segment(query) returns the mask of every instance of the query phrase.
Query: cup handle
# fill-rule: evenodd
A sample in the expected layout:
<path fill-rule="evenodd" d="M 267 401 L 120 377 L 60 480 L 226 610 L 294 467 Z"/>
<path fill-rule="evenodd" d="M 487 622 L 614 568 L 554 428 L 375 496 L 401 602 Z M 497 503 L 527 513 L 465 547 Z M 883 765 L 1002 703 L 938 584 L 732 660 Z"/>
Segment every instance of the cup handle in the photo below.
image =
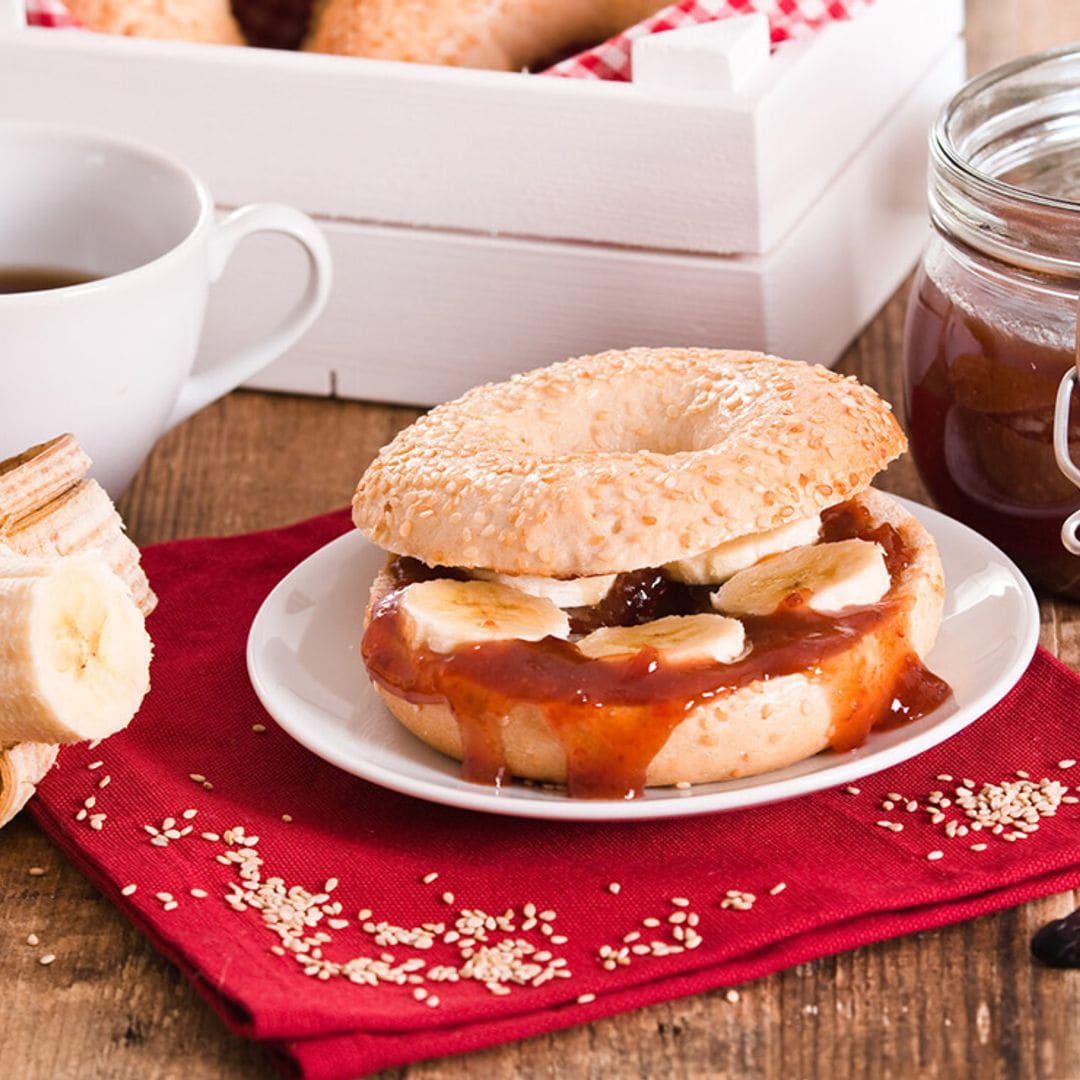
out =
<path fill-rule="evenodd" d="M 292 237 L 305 248 L 309 261 L 309 272 L 305 290 L 291 311 L 266 337 L 204 371 L 189 377 L 183 385 L 167 425 L 169 429 L 230 391 L 284 353 L 308 328 L 324 307 L 332 280 L 332 266 L 328 245 L 321 231 L 309 217 L 295 208 L 280 204 L 266 203 L 245 206 L 235 210 L 216 226 L 210 241 L 209 270 L 211 283 L 219 279 L 231 254 L 242 239 L 256 232 L 277 232 Z"/>
<path fill-rule="evenodd" d="M 1080 487 L 1080 470 L 1071 459 L 1068 440 L 1070 408 L 1073 389 L 1077 385 L 1079 372 L 1073 366 L 1061 380 L 1056 397 L 1054 420 L 1054 450 L 1056 461 L 1062 473 L 1076 485 Z M 1067 518 L 1061 529 L 1061 539 L 1064 546 L 1071 554 L 1080 555 L 1080 537 L 1077 532 L 1080 527 L 1080 511 L 1076 511 Z"/>

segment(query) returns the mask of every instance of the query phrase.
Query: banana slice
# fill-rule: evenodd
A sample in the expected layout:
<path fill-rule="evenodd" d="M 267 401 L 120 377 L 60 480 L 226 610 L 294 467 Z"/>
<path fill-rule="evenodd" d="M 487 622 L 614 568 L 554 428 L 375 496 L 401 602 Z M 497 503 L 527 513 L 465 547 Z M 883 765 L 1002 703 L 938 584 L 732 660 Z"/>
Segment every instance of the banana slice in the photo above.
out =
<path fill-rule="evenodd" d="M 498 582 L 435 580 L 411 584 L 402 591 L 401 609 L 411 623 L 413 643 L 425 643 L 433 652 L 446 653 L 459 646 L 511 639 L 534 641 L 550 636 L 566 639 L 570 631 L 568 616 L 549 600 L 532 596 Z"/>
<path fill-rule="evenodd" d="M 776 554 L 795 547 L 814 543 L 818 538 L 820 530 L 820 517 L 816 515 L 810 518 L 801 519 L 764 532 L 738 537 L 694 557 L 674 561 L 663 568 L 669 578 L 688 585 L 720 584 L 739 571 L 751 566 L 767 556 Z"/>
<path fill-rule="evenodd" d="M 82 479 L 53 499 L 37 506 L 0 530 L 0 538 L 8 546 L 26 556 L 38 558 L 79 554 L 91 554 L 102 559 L 127 585 L 144 615 L 149 615 L 158 602 L 141 567 L 139 550 L 126 534 L 123 523 L 107 493 L 93 479 Z"/>
<path fill-rule="evenodd" d="M 482 569 L 471 570 L 472 576 L 480 580 L 496 582 L 516 589 L 533 596 L 549 600 L 561 609 L 592 606 L 601 602 L 610 590 L 617 576 L 613 574 L 567 579 L 560 579 L 528 575 L 510 575 Z"/>
<path fill-rule="evenodd" d="M 19 812 L 34 793 L 37 785 L 55 762 L 58 752 L 57 745 L 23 742 L 0 751 L 0 827 L 4 826 Z"/>
<path fill-rule="evenodd" d="M 794 593 L 802 594 L 803 602 L 815 612 L 830 614 L 851 607 L 875 603 L 887 593 L 891 584 L 882 549 L 879 544 L 857 539 L 798 547 L 767 559 L 734 575 L 710 597 L 712 606 L 718 611 L 742 615 L 765 615 L 773 613 Z"/>
<path fill-rule="evenodd" d="M 91 464 L 90 458 L 71 434 L 65 434 L 27 450 L 21 454 L 0 462 L 0 530 L 60 495 L 84 477 Z"/>
<path fill-rule="evenodd" d="M 68 743 L 109 736 L 129 724 L 148 689 L 151 643 L 141 614 L 124 583 L 99 559 L 81 556 L 49 560 L 7 556 L 0 559 L 0 723 L 0 745 L 15 742 Z"/>
<path fill-rule="evenodd" d="M 709 661 L 728 664 L 743 653 L 745 641 L 743 626 L 737 619 L 705 613 L 686 616 L 670 616 L 635 626 L 601 628 L 580 639 L 577 644 L 582 653 L 592 658 L 633 655 L 645 646 L 652 646 L 662 653 L 666 659 L 678 662 Z"/>

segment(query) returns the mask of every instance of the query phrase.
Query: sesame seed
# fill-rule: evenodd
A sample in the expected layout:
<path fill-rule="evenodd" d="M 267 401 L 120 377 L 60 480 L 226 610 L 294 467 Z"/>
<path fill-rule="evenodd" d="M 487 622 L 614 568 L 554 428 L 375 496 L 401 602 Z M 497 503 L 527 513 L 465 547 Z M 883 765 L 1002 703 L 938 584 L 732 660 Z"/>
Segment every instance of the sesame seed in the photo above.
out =
<path fill-rule="evenodd" d="M 281 815 L 281 820 L 285 823 L 292 823 L 293 819 L 291 815 L 286 813 Z"/>
<path fill-rule="evenodd" d="M 676 789 L 681 790 L 687 790 L 691 788 L 692 784 L 688 781 L 682 780 L 684 781 L 679 781 L 674 785 Z"/>
<path fill-rule="evenodd" d="M 202 786 L 205 790 L 209 791 L 213 790 L 213 784 L 209 781 L 203 781 Z"/>
<path fill-rule="evenodd" d="M 969 848 L 973 851 L 981 852 L 986 850 L 988 846 L 985 842 L 971 844 Z"/>
<path fill-rule="evenodd" d="M 454 903 L 455 897 L 453 893 L 449 891 L 447 891 L 442 894 L 441 898 L 444 903 L 451 905 Z"/>
<path fill-rule="evenodd" d="M 89 824 L 92 829 L 96 831 L 102 831 L 105 818 L 105 814 L 97 814 L 91 816 Z"/>
<path fill-rule="evenodd" d="M 612 882 L 607 885 L 607 890 L 613 895 L 618 895 L 621 890 L 621 884 L 618 882 Z"/>
<path fill-rule="evenodd" d="M 172 829 L 175 827 L 176 822 L 173 817 L 168 817 L 163 820 L 161 828 L 164 831 Z"/>
<path fill-rule="evenodd" d="M 266 726 L 260 723 L 256 723 L 252 725 L 252 731 L 256 733 L 263 733 L 267 730 Z"/>
<path fill-rule="evenodd" d="M 649 928 L 655 928 L 660 926 L 661 924 L 659 919 L 654 917 L 647 917 L 642 920 L 642 925 Z"/>
<path fill-rule="evenodd" d="M 844 788 L 845 792 L 851 795 L 857 795 L 861 794 L 861 789 L 854 785 L 850 785 Z"/>
<path fill-rule="evenodd" d="M 909 800 L 905 805 L 905 810 L 908 812 L 914 812 L 918 810 L 919 806 L 918 802 L 915 800 Z"/>
<path fill-rule="evenodd" d="M 104 762 L 101 760 L 97 760 L 87 765 L 87 770 L 95 770 L 103 766 Z"/>
<path fill-rule="evenodd" d="M 935 777 L 939 781 L 949 783 L 954 779 L 952 775 L 943 773 Z"/>
<path fill-rule="evenodd" d="M 111 782 L 111 775 L 105 774 L 100 780 L 97 785 L 99 789 L 103 789 L 107 787 Z"/>
<path fill-rule="evenodd" d="M 43 876 L 46 872 L 45 868 L 38 866 L 32 866 L 27 871 L 29 876 L 34 877 Z"/>
<path fill-rule="evenodd" d="M 163 911 L 169 911 L 174 910 L 179 907 L 179 903 L 175 900 L 171 900 L 163 905 Z"/>
<path fill-rule="evenodd" d="M 942 859 L 944 855 L 943 851 L 939 850 L 935 850 L 930 852 L 926 855 L 927 860 L 934 861 Z"/>
<path fill-rule="evenodd" d="M 206 782 L 206 778 L 204 775 L 197 773 L 190 773 L 189 777 L 192 781 L 196 783 L 201 784 Z"/>
<path fill-rule="evenodd" d="M 437 880 L 439 874 L 435 870 L 424 875 L 421 880 L 423 884 L 430 884 Z"/>
<path fill-rule="evenodd" d="M 186 820 L 190 820 L 196 817 L 198 812 L 195 808 L 189 808 L 184 810 L 182 814 L 182 818 Z"/>
<path fill-rule="evenodd" d="M 87 812 L 85 808 L 80 808 L 75 815 L 75 820 L 80 821 L 87 819 Z"/>
<path fill-rule="evenodd" d="M 738 1002 L 740 1000 L 740 996 L 737 990 L 733 989 L 730 989 L 725 992 L 725 997 L 728 1002 L 733 1004 Z"/>
<path fill-rule="evenodd" d="M 432 994 L 427 997 L 425 1003 L 428 1007 L 435 1008 L 440 1005 L 440 1000 L 438 996 Z"/>
<path fill-rule="evenodd" d="M 46 953 L 39 958 L 39 963 L 43 966 L 49 966 L 56 960 L 56 956 L 51 953 Z"/>
<path fill-rule="evenodd" d="M 88 809 L 92 809 L 96 804 L 96 797 L 92 795 L 85 799 L 83 803 L 84 807 Z"/>
<path fill-rule="evenodd" d="M 219 841 L 221 838 L 219 834 L 215 832 L 208 832 L 199 833 L 201 838 L 207 841 Z"/>
<path fill-rule="evenodd" d="M 37 935 L 33 933 L 31 933 L 27 936 L 26 941 L 27 945 L 32 946 L 37 946 L 39 943 L 39 939 Z"/>
<path fill-rule="evenodd" d="M 681 908 L 685 908 L 690 906 L 690 902 L 687 898 L 681 897 L 674 897 L 670 899 L 670 903 L 675 906 Z"/>
<path fill-rule="evenodd" d="M 1020 779 L 1029 779 L 1030 775 L 1027 771 L 1019 769 L 1015 771 L 1015 776 Z"/>
<path fill-rule="evenodd" d="M 200 888 L 190 888 L 190 895 L 198 899 L 207 898 L 209 894 L 204 890 Z"/>
<path fill-rule="evenodd" d="M 174 900 L 171 893 L 162 891 L 155 894 L 156 899 L 164 903 Z"/>
<path fill-rule="evenodd" d="M 415 1000 L 422 1001 L 428 997 L 428 991 L 422 987 L 416 987 L 413 991 L 413 996 Z"/>
<path fill-rule="evenodd" d="M 593 993 L 583 993 L 576 998 L 576 1003 L 584 1005 L 595 1001 L 597 996 Z"/>
<path fill-rule="evenodd" d="M 121 889 L 121 895 L 126 896 L 133 895 L 137 889 L 137 885 L 133 883 L 125 886 Z"/>
<path fill-rule="evenodd" d="M 323 892 L 330 893 L 338 886 L 339 882 L 336 877 L 332 877 L 325 880 Z"/>
<path fill-rule="evenodd" d="M 1063 759 L 1058 762 L 1058 768 L 1063 770 L 1073 768 L 1077 763 L 1075 759 Z"/>
<path fill-rule="evenodd" d="M 769 895 L 777 895 L 786 889 L 786 882 L 779 882 L 769 890 Z"/>

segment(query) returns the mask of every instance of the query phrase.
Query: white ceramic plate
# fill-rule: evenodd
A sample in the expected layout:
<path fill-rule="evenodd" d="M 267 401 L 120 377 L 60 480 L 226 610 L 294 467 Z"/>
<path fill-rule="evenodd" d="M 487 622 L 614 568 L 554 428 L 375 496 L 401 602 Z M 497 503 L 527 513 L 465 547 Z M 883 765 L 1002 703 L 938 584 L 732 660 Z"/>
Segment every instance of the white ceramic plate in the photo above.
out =
<path fill-rule="evenodd" d="M 696 786 L 689 790 L 651 789 L 637 800 L 573 800 L 563 794 L 512 783 L 499 790 L 461 780 L 458 763 L 429 748 L 396 722 L 372 689 L 359 655 L 362 616 L 371 582 L 386 556 L 354 531 L 321 548 L 289 573 L 266 598 L 252 624 L 246 658 L 251 681 L 263 705 L 286 732 L 315 754 L 350 773 L 399 792 L 448 805 L 505 815 L 566 820 L 633 820 L 714 812 L 768 803 L 851 782 L 912 757 L 945 740 L 982 715 L 1017 682 L 1032 658 L 1039 635 L 1039 609 L 1029 586 L 1011 560 L 981 536 L 940 513 L 902 499 L 898 500 L 935 535 L 945 569 L 947 589 L 943 626 L 927 665 L 953 687 L 954 698 L 926 717 L 893 730 L 873 732 L 861 748 L 843 755 L 824 753 L 780 771 L 743 779 Z"/>

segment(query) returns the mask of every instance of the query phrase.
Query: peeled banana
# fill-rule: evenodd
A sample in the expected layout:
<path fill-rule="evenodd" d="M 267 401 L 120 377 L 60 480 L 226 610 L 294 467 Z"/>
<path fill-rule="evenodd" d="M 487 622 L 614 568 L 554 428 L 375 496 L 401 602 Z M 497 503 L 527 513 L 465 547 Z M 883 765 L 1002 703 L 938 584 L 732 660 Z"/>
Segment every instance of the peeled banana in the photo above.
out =
<path fill-rule="evenodd" d="M 888 592 L 891 583 L 882 548 L 878 544 L 857 539 L 797 547 L 762 561 L 735 574 L 709 597 L 716 611 L 737 615 L 767 615 L 773 613 L 794 594 L 799 594 L 800 603 L 819 613 L 834 614 L 848 608 L 876 603 Z"/>
<path fill-rule="evenodd" d="M 149 687 L 151 644 L 142 615 L 127 588 L 105 563 L 88 555 L 46 560 L 6 555 L 0 557 L 0 745 L 18 742 L 69 743 L 108 736 L 128 725 Z"/>
<path fill-rule="evenodd" d="M 476 579 L 496 582 L 519 590 L 530 595 L 549 600 L 558 607 L 564 609 L 596 605 L 601 602 L 610 590 L 617 576 L 613 574 L 567 579 L 560 579 L 529 575 L 509 575 L 481 569 L 470 571 Z"/>
<path fill-rule="evenodd" d="M 536 597 L 497 582 L 437 579 L 408 585 L 402 592 L 401 610 L 409 622 L 413 644 L 423 644 L 436 653 L 447 653 L 460 646 L 485 642 L 512 639 L 535 641 L 550 636 L 566 639 L 571 629 L 567 615 L 549 600 Z"/>
<path fill-rule="evenodd" d="M 8 823 L 23 807 L 33 794 L 38 784 L 56 760 L 58 749 L 57 745 L 23 742 L 0 751 L 0 828 Z"/>
<path fill-rule="evenodd" d="M 580 639 L 577 644 L 581 652 L 594 659 L 635 654 L 643 647 L 650 646 L 662 653 L 665 659 L 683 663 L 699 661 L 730 663 L 743 653 L 745 642 L 743 626 L 738 620 L 715 614 L 704 613 L 686 616 L 669 616 L 631 627 L 610 627 L 598 629 Z"/>
<path fill-rule="evenodd" d="M 738 537 L 694 557 L 674 561 L 663 568 L 668 577 L 688 585 L 720 584 L 739 571 L 751 566 L 766 557 L 795 547 L 815 543 L 820 531 L 820 517 L 816 515 L 810 518 L 801 519 L 764 532 Z"/>

